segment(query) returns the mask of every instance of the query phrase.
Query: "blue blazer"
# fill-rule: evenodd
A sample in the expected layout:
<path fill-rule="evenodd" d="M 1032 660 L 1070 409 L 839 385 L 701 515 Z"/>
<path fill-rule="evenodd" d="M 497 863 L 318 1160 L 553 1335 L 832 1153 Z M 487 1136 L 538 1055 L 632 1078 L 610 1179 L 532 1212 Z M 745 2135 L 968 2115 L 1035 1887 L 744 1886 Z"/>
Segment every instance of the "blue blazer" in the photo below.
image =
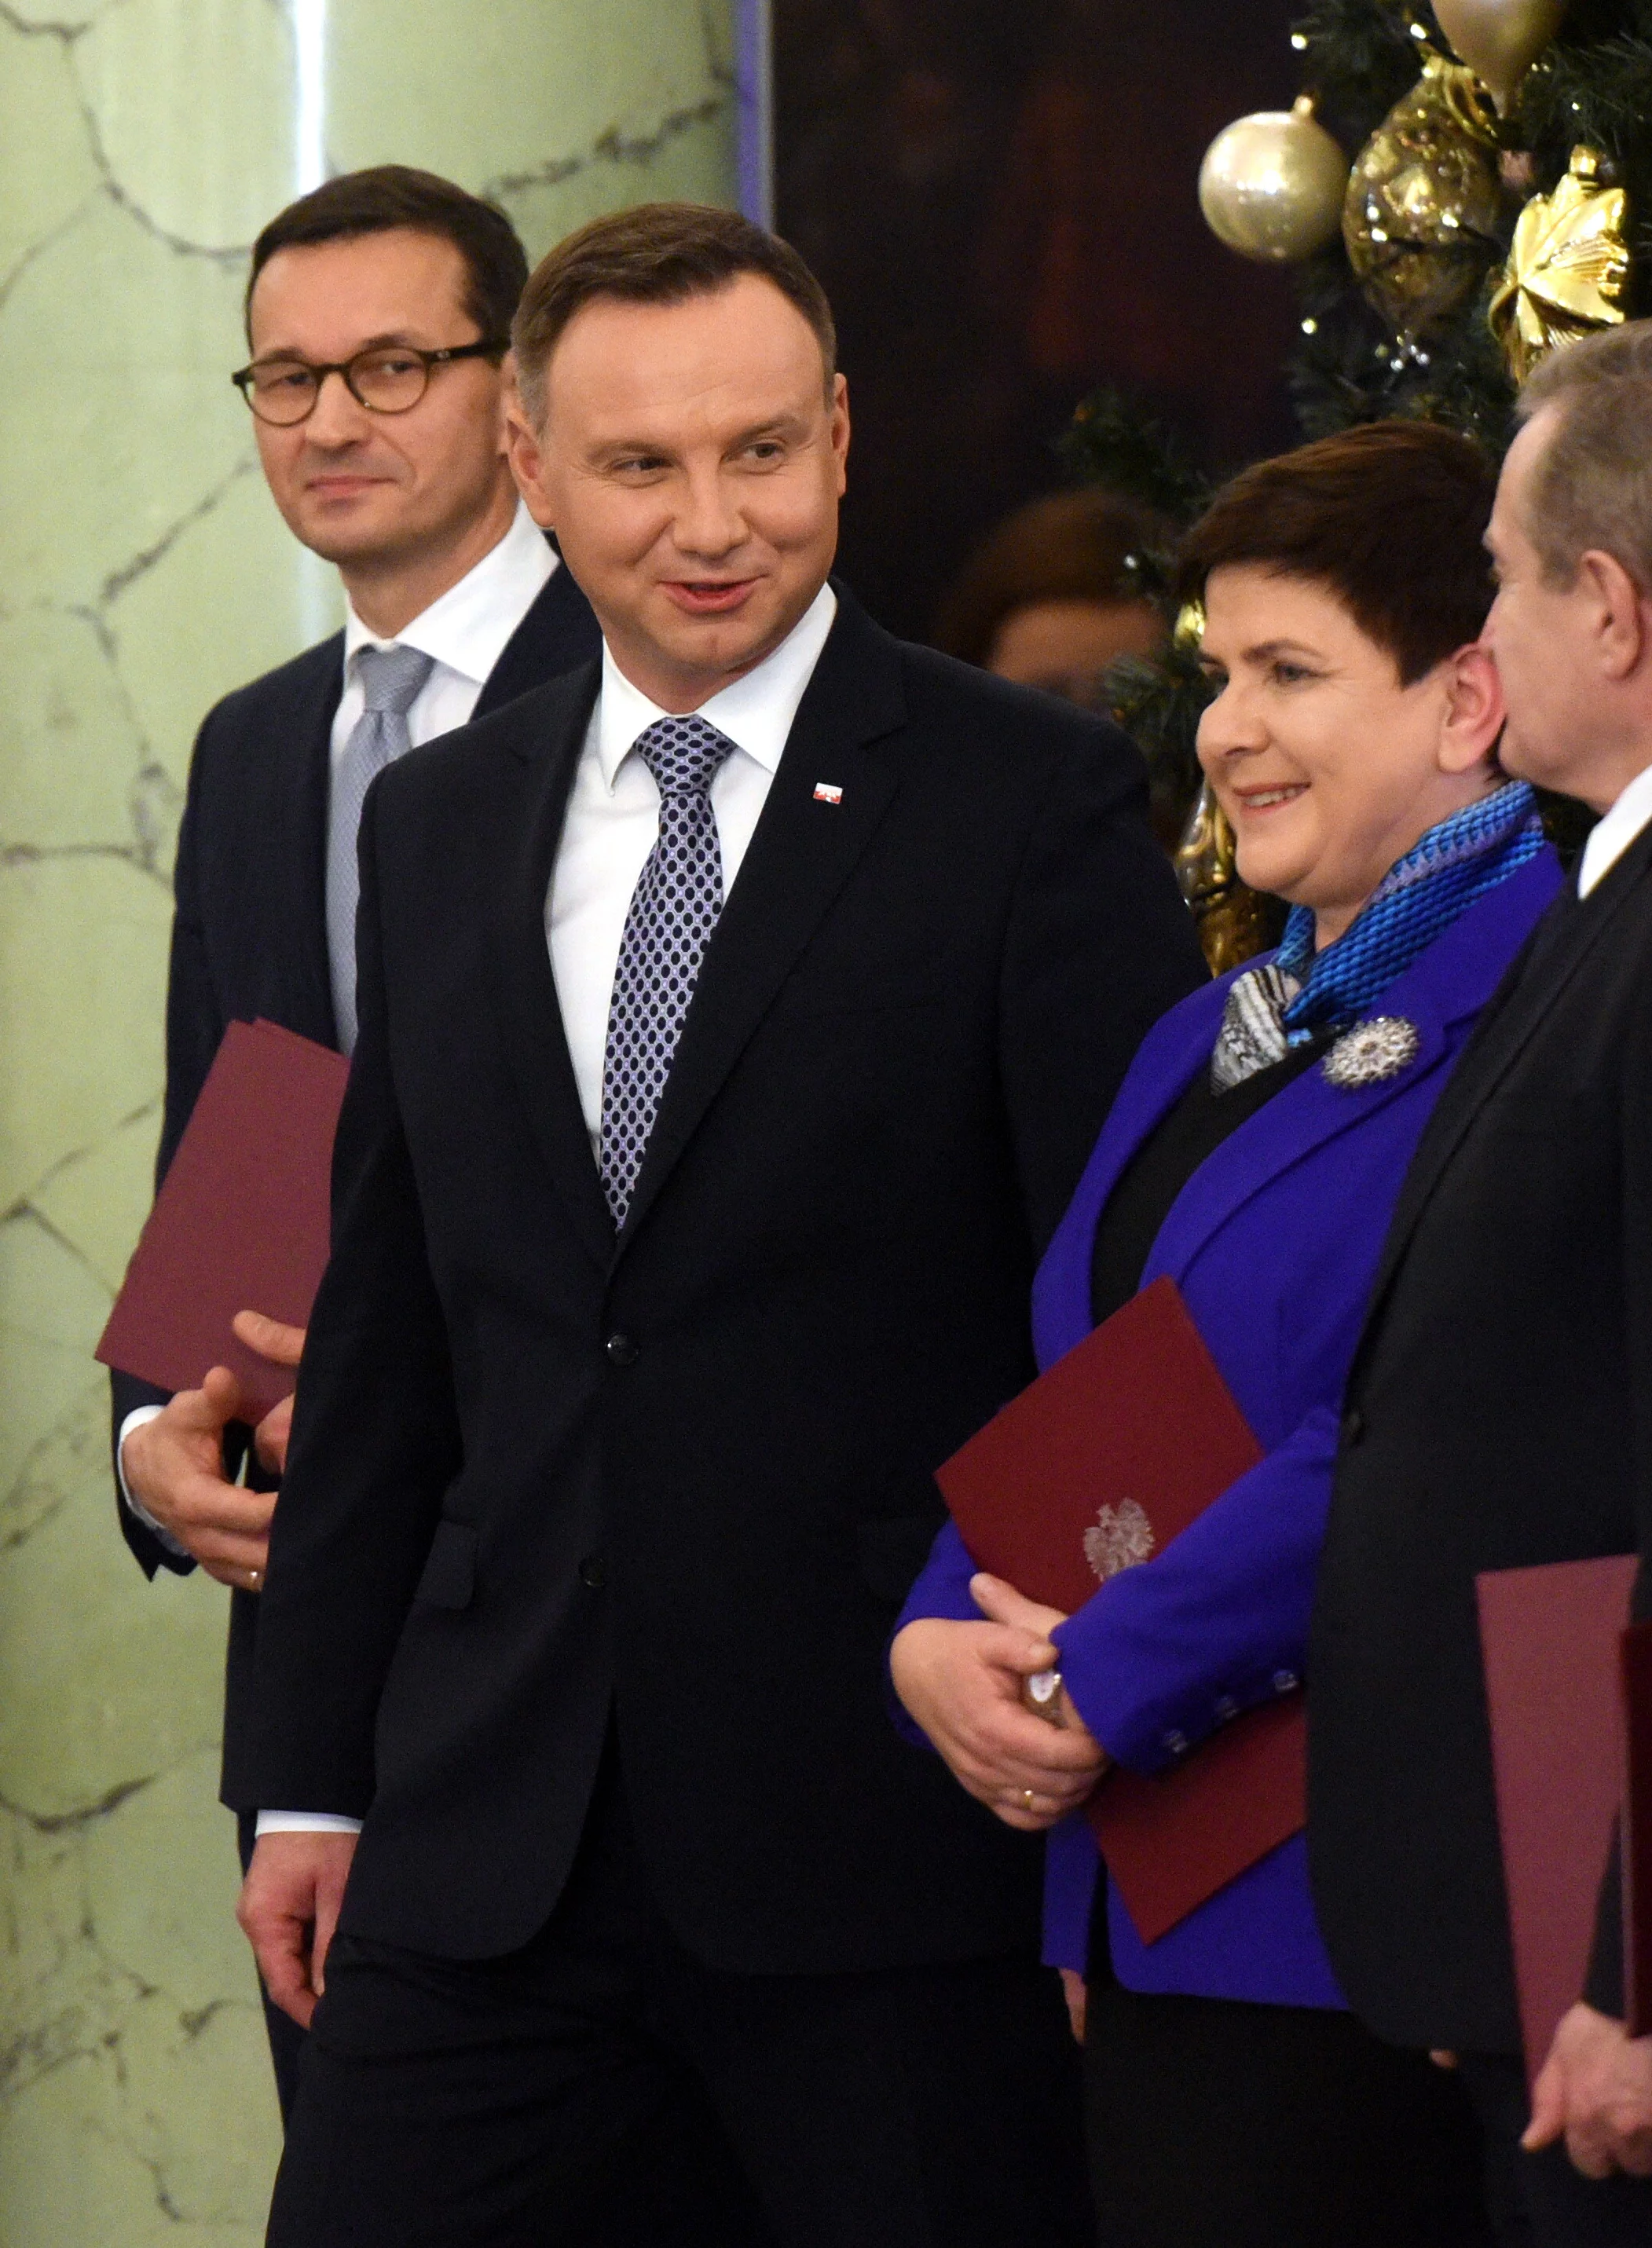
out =
<path fill-rule="evenodd" d="M 1373 1003 L 1368 1013 L 1404 1016 L 1419 1032 L 1416 1060 L 1388 1081 L 1340 1090 L 1315 1066 L 1294 1079 L 1222 1144 L 1188 1182 L 1154 1243 L 1141 1285 L 1169 1274 L 1266 1454 L 1155 1559 L 1116 1576 L 1055 1633 L 1073 1700 L 1113 1758 L 1141 1773 L 1161 1773 L 1231 1716 L 1297 1686 L 1304 1669 L 1316 1570 L 1330 1497 L 1342 1391 L 1398 1190 L 1427 1119 L 1484 1005 L 1561 882 L 1559 860 L 1547 849 L 1466 911 Z M 1131 1989 L 1321 2006 L 1344 2005 L 1321 1944 L 1310 1899 L 1304 1834 L 1278 1847 L 1151 1945 L 1142 1943 L 1114 1893 L 1108 1916 L 1115 1972 Z M 1231 976 L 1179 1002 L 1144 1040 L 1034 1283 L 1037 1359 L 1046 1367 L 1090 1333 L 1092 1248 L 1101 1212 L 1128 1159 L 1210 1059 Z M 1081 1812 L 1051 1832 L 1046 1855 L 1046 1958 L 1082 1967 L 1098 1859 Z M 954 1527 L 944 1528 L 901 1617 L 977 1615 L 967 1589 L 973 1565 Z"/>

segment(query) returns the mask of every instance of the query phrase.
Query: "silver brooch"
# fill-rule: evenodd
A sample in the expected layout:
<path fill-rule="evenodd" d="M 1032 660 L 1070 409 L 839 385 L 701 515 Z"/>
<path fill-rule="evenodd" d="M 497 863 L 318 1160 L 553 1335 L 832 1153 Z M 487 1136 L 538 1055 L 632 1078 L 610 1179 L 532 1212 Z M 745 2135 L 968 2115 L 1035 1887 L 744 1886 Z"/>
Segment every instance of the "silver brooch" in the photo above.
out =
<path fill-rule="evenodd" d="M 1342 1090 L 1357 1090 L 1390 1079 L 1412 1065 L 1420 1049 L 1420 1036 L 1415 1025 L 1403 1017 L 1384 1016 L 1357 1025 L 1332 1045 L 1322 1064 L 1326 1080 Z"/>
<path fill-rule="evenodd" d="M 1115 1507 L 1105 1504 L 1100 1508 L 1095 1525 L 1086 1530 L 1083 1543 L 1086 1557 L 1098 1580 L 1104 1583 L 1121 1571 L 1147 1561 L 1155 1550 L 1156 1539 L 1146 1511 L 1134 1499 L 1126 1498 Z"/>

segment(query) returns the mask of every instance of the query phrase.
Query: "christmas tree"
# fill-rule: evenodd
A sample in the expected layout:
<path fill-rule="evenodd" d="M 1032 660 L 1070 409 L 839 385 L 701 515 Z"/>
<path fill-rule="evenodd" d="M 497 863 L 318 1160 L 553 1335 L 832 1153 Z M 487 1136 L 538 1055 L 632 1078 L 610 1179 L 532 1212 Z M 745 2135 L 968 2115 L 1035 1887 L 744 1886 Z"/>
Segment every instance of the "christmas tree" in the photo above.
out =
<path fill-rule="evenodd" d="M 1200 181 L 1201 198 L 1214 230 L 1239 253 L 1295 265 L 1302 330 L 1288 379 L 1305 439 L 1384 416 L 1421 416 L 1466 430 L 1498 456 L 1510 440 L 1518 382 L 1541 355 L 1593 327 L 1652 312 L 1652 0 L 1443 0 L 1412 8 L 1390 0 L 1322 0 L 1293 31 L 1304 93 L 1293 111 L 1238 120 L 1212 145 Z M 1076 473 L 1143 497 L 1172 520 L 1190 520 L 1210 488 L 1169 435 L 1107 392 L 1081 407 L 1066 444 Z M 1113 682 L 1118 711 L 1146 751 L 1158 793 L 1181 795 L 1192 812 L 1200 782 L 1192 743 L 1205 692 L 1197 665 L 1196 620 L 1170 617 L 1176 637 L 1162 662 L 1121 664 Z M 1229 896 L 1224 962 L 1268 939 L 1267 915 L 1244 896 Z M 1222 841 L 1206 821 L 1189 833 L 1183 886 L 1221 884 Z M 1134 588 L 1170 606 L 1170 558 L 1134 557 Z M 1578 833 L 1577 819 L 1561 804 L 1549 812 L 1560 840 Z"/>

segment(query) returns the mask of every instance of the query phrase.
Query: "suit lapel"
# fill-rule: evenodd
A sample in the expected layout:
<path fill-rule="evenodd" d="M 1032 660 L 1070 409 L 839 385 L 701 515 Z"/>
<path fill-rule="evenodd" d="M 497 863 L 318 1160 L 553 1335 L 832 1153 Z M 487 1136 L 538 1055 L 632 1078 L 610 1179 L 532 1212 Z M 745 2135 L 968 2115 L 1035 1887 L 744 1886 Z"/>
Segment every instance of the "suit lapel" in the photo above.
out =
<path fill-rule="evenodd" d="M 799 709 L 750 846 L 709 944 L 617 1247 L 623 1253 L 727 1077 L 875 831 L 899 785 L 895 773 L 864 746 L 902 724 L 905 709 L 897 647 L 841 596 L 840 612 Z M 818 801 L 813 790 L 822 780 L 842 792 L 839 802 Z"/>
<path fill-rule="evenodd" d="M 593 611 L 566 565 L 559 565 L 523 617 L 484 684 L 472 715 L 475 719 L 485 716 L 530 690 L 574 670 L 600 653 L 600 634 Z"/>
<path fill-rule="evenodd" d="M 1535 1029 L 1586 964 L 1630 896 L 1635 894 L 1652 853 L 1651 835 L 1640 839 L 1607 877 L 1594 905 L 1557 897 L 1554 908 L 1567 913 L 1566 925 L 1547 933 L 1540 922 L 1530 942 L 1541 947 L 1547 934 L 1553 939 L 1529 974 L 1511 970 L 1508 988 L 1488 1010 L 1447 1088 L 1408 1173 L 1383 1251 L 1372 1296 L 1372 1317 L 1385 1294 L 1428 1203 L 1476 1118 L 1523 1053 Z"/>
<path fill-rule="evenodd" d="M 600 666 L 593 661 L 562 682 L 562 711 L 552 719 L 546 739 L 532 740 L 525 729 L 517 752 L 525 765 L 522 822 L 493 915 L 491 932 L 506 1022 L 506 1055 L 524 1100 L 540 1151 L 579 1237 L 605 1269 L 613 1253 L 614 1232 L 594 1163 L 563 1024 L 545 928 L 545 903 L 568 799 L 600 683 Z"/>
<path fill-rule="evenodd" d="M 343 634 L 337 634 L 313 651 L 314 664 L 291 713 L 290 737 L 270 768 L 275 784 L 258 812 L 258 848 L 278 888 L 288 891 L 280 909 L 297 938 L 290 1027 L 321 1043 L 336 1047 L 338 1037 L 333 1011 L 326 924 L 326 885 L 332 730 L 343 686 Z"/>

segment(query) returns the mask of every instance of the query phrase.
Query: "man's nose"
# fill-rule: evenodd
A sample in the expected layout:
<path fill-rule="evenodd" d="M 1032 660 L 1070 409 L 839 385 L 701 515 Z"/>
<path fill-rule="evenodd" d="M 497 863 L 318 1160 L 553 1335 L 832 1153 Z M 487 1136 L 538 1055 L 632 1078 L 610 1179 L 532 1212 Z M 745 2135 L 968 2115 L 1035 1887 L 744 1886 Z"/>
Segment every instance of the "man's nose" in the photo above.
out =
<path fill-rule="evenodd" d="M 747 530 L 735 495 L 721 475 L 714 471 L 689 476 L 675 524 L 676 543 L 683 552 L 709 559 L 722 558 L 744 541 Z"/>
<path fill-rule="evenodd" d="M 360 441 L 369 425 L 367 411 L 351 392 L 342 374 L 335 371 L 323 376 L 314 406 L 304 426 L 308 441 L 330 449 Z"/>

